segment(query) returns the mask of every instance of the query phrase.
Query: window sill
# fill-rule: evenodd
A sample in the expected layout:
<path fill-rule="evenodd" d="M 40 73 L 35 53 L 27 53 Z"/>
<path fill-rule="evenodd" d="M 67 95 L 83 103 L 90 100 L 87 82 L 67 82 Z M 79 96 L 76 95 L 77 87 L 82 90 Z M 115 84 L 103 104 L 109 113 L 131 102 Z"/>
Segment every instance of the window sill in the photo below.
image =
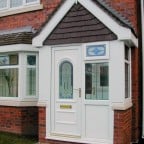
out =
<path fill-rule="evenodd" d="M 38 10 L 43 9 L 43 4 L 38 4 L 36 5 L 32 5 L 21 8 L 12 9 L 8 10 L 4 10 L 0 11 L 0 17 L 2 17 L 16 14 L 28 12 Z"/>
<path fill-rule="evenodd" d="M 17 100 L 19 99 L 17 98 L 12 99 L 12 98 L 8 100 L 8 97 L 6 100 L 2 99 L 0 99 L 0 106 L 8 106 L 21 107 L 28 107 L 37 106 L 37 99 L 30 100 L 28 101 L 29 100 L 24 101 L 26 100 L 19 101 L 21 100 Z"/>
<path fill-rule="evenodd" d="M 112 106 L 113 110 L 126 110 L 132 107 L 132 105 L 133 105 L 131 101 L 130 100 L 128 101 L 117 103 L 112 103 Z"/>

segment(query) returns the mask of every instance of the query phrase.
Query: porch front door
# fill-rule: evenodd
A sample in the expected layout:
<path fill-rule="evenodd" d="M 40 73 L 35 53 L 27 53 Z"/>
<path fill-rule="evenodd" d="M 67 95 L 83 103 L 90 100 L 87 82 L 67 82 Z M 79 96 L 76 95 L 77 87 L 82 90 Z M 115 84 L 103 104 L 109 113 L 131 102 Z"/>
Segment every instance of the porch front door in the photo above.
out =
<path fill-rule="evenodd" d="M 80 47 L 78 46 L 72 46 L 68 48 L 66 47 L 60 47 L 52 48 L 52 83 L 51 110 L 51 133 L 52 135 L 68 137 L 80 137 L 81 135 L 81 63 L 81 56 Z"/>

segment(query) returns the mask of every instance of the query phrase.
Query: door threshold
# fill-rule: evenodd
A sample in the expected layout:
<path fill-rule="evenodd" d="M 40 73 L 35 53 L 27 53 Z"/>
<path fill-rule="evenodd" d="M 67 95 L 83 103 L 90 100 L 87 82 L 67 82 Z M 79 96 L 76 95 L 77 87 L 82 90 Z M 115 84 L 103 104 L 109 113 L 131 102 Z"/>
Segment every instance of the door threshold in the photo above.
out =
<path fill-rule="evenodd" d="M 112 142 L 108 140 L 104 140 L 100 139 L 102 140 L 97 139 L 83 138 L 82 138 L 79 136 L 72 136 L 60 135 L 62 136 L 54 134 L 51 134 L 46 137 L 47 140 L 58 141 L 69 142 L 74 143 L 89 144 L 112 144 Z"/>

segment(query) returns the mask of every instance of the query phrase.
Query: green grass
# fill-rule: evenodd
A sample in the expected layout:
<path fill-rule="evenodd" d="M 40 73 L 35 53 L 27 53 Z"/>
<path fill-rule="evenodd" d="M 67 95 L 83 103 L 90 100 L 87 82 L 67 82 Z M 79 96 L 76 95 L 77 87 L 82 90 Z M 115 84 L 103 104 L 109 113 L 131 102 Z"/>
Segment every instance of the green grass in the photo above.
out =
<path fill-rule="evenodd" d="M 37 143 L 37 139 L 33 137 L 20 136 L 18 135 L 7 133 L 0 132 L 0 144 L 36 144 Z"/>

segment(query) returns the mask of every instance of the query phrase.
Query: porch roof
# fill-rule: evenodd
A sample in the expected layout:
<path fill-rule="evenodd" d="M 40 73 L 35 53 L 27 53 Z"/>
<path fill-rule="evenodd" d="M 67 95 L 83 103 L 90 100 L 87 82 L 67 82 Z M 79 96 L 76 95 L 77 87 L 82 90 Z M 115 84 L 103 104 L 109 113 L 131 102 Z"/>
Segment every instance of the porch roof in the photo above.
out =
<path fill-rule="evenodd" d="M 25 26 L 27 27 L 16 28 L 18 29 L 6 30 L 1 30 L 0 33 L 0 46 L 5 45 L 20 44 L 31 44 L 32 42 L 32 38 L 34 31 L 31 26 Z"/>
<path fill-rule="evenodd" d="M 131 30 L 136 37 L 137 37 L 137 35 L 134 29 L 134 27 L 129 20 L 120 13 L 114 9 L 107 3 L 106 2 L 105 0 L 91 0 L 102 9 L 114 20 L 119 24 L 122 26 L 126 27 L 130 29 L 131 29 Z M 58 6 L 48 18 L 38 31 L 33 35 L 33 37 L 37 36 L 42 31 L 46 24 L 50 21 L 53 16 L 59 9 L 64 3 L 66 0 L 62 0 Z"/>
<path fill-rule="evenodd" d="M 78 3 L 82 5 L 84 7 L 92 14 L 104 24 L 106 25 L 106 27 L 110 29 L 113 33 L 117 35 L 118 39 L 119 40 L 126 41 L 131 45 L 138 47 L 138 42 L 136 34 L 133 27 L 129 21 L 119 13 L 111 7 L 103 0 L 69 0 L 71 1 L 62 0 L 58 7 L 57 8 L 52 14 L 41 28 L 34 36 L 32 43 L 34 46 L 39 47 L 43 46 L 45 40 L 53 31 L 60 22 L 69 11 L 72 7 L 73 5 Z"/>

